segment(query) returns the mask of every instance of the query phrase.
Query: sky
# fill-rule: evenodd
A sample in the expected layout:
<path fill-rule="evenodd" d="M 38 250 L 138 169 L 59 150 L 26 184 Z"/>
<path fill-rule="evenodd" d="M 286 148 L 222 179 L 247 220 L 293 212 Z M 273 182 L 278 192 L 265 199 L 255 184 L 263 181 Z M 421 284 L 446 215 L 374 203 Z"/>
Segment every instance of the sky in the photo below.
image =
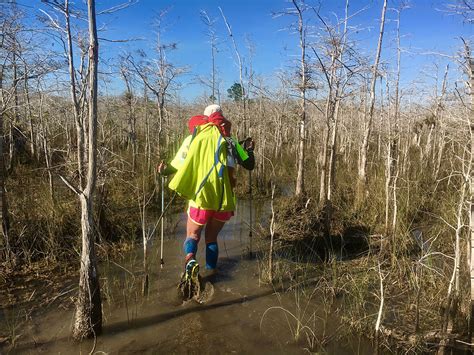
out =
<path fill-rule="evenodd" d="M 291 16 L 273 16 L 291 6 L 290 2 L 281 0 L 139 0 L 127 8 L 111 14 L 99 16 L 100 37 L 110 40 L 132 40 L 128 42 L 101 42 L 100 53 L 103 67 L 112 62 L 119 54 L 130 53 L 135 56 L 138 49 L 145 51 L 150 57 L 154 57 L 154 46 L 156 42 L 156 30 L 153 23 L 159 12 L 166 9 L 165 26 L 162 36 L 162 43 L 177 43 L 177 49 L 168 53 L 168 59 L 177 66 L 188 67 L 189 73 L 180 78 L 181 88 L 179 92 L 183 100 L 191 101 L 209 91 L 201 84 L 197 84 L 197 77 L 209 77 L 211 72 L 210 46 L 206 34 L 206 28 L 200 18 L 200 10 L 204 10 L 217 21 L 215 27 L 219 40 L 217 58 L 217 68 L 223 92 L 239 79 L 239 70 L 227 31 L 218 9 L 220 5 L 231 26 L 239 51 L 248 66 L 251 57 L 252 67 L 256 75 L 264 77 L 269 86 L 274 85 L 276 72 L 294 67 L 294 61 L 299 52 L 297 35 L 287 29 L 295 18 Z M 407 86 L 412 82 L 431 81 L 437 69 L 441 74 L 449 58 L 445 57 L 454 55 L 462 47 L 461 36 L 467 39 L 473 39 L 473 26 L 463 23 L 462 17 L 447 13 L 446 6 L 456 0 L 407 0 L 409 7 L 401 13 L 401 28 L 403 53 L 402 60 L 402 82 Z M 359 13 L 350 19 L 349 25 L 360 29 L 353 37 L 362 52 L 373 60 L 379 29 L 382 0 L 349 0 L 349 14 Z M 382 58 L 393 69 L 396 56 L 395 25 L 396 12 L 390 9 L 398 6 L 400 0 L 389 0 Z M 319 6 L 322 17 L 329 22 L 334 22 L 336 18 L 343 19 L 345 0 L 307 0 L 308 4 Z M 17 0 L 17 4 L 24 5 L 32 18 L 40 14 L 40 9 L 50 11 L 38 0 Z M 114 75 L 105 87 L 108 93 L 115 94 L 122 92 L 124 88 L 118 75 Z M 130 0 L 96 0 L 98 12 Z M 84 0 L 70 0 L 77 6 L 84 8 Z M 311 16 L 311 25 L 320 26 L 315 17 Z M 252 58 L 248 50 L 249 42 L 254 48 Z M 103 70 L 114 72 L 113 66 Z"/>

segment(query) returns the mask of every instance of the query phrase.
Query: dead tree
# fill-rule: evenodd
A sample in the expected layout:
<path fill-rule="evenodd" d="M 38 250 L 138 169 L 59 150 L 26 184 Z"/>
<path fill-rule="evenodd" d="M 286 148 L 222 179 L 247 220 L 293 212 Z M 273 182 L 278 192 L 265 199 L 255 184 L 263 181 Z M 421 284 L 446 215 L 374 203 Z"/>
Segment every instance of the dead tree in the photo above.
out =
<path fill-rule="evenodd" d="M 367 172 L 367 161 L 369 142 L 372 130 L 372 125 L 375 108 L 375 88 L 378 72 L 378 67 L 381 55 L 383 35 L 384 35 L 385 18 L 388 0 L 384 0 L 381 17 L 380 29 L 377 48 L 374 63 L 372 69 L 370 89 L 369 93 L 370 97 L 368 107 L 368 116 L 365 120 L 364 125 L 364 129 L 360 154 L 358 170 L 358 199 L 360 202 L 366 186 Z"/>
<path fill-rule="evenodd" d="M 14 96 L 12 90 L 7 90 L 5 83 L 6 73 L 10 65 L 13 45 L 12 41 L 15 37 L 12 33 L 16 31 L 16 17 L 0 8 L 0 15 L 6 20 L 2 21 L 0 36 L 0 51 L 2 59 L 0 63 L 0 219 L 2 235 L 5 241 L 5 259 L 9 262 L 12 256 L 9 232 L 10 228 L 10 222 L 8 204 L 7 193 L 5 189 L 5 184 L 7 177 L 7 173 L 5 161 L 5 133 L 4 129 L 6 116 L 7 112 L 11 110 L 11 103 Z"/>
<path fill-rule="evenodd" d="M 466 177 L 469 184 L 469 203 L 470 207 L 469 214 L 469 227 L 470 233 L 468 246 L 470 247 L 467 253 L 469 258 L 468 262 L 470 274 L 470 306 L 469 329 L 470 341 L 474 343 L 474 264 L 474 179 L 472 175 L 472 171 L 474 164 L 474 60 L 471 56 L 471 52 L 469 47 L 465 41 L 465 50 L 466 58 L 468 62 L 467 71 L 469 75 L 469 82 L 471 105 L 470 109 L 467 110 L 469 116 L 467 122 L 469 126 L 470 140 L 470 151 Z"/>
<path fill-rule="evenodd" d="M 96 188 L 97 172 L 97 102 L 98 44 L 95 8 L 95 0 L 88 0 L 89 42 L 89 86 L 88 139 L 87 143 L 88 163 L 85 189 L 81 191 L 75 188 L 66 181 L 69 187 L 73 189 L 80 198 L 81 208 L 82 248 L 79 288 L 73 330 L 73 339 L 80 340 L 99 335 L 102 330 L 102 309 L 99 279 L 95 249 L 95 235 L 93 217 L 94 206 L 93 202 Z"/>
<path fill-rule="evenodd" d="M 85 153 L 84 146 L 85 135 L 84 122 L 82 114 L 80 98 L 78 96 L 78 91 L 75 71 L 73 45 L 70 21 L 69 0 L 65 0 L 64 7 L 64 13 L 66 24 L 65 28 L 67 40 L 67 53 L 70 82 L 70 90 L 73 107 L 74 119 L 76 127 L 77 151 L 77 159 L 78 169 L 79 185 L 82 189 L 83 183 L 83 177 L 85 160 Z M 83 94 L 85 92 L 85 88 L 82 91 Z"/>
<path fill-rule="evenodd" d="M 5 247 L 6 253 L 5 257 L 7 261 L 9 261 L 11 252 L 9 234 L 9 218 L 7 196 L 5 188 L 5 181 L 7 176 L 5 166 L 4 141 L 4 122 L 5 102 L 3 92 L 3 79 L 4 65 L 0 69 L 0 88 L 1 96 L 0 119 L 0 206 L 0 213 L 2 233 L 3 237 L 5 241 Z M 3 43 L 4 36 L 1 36 Z"/>
<path fill-rule="evenodd" d="M 307 27 L 303 15 L 307 5 L 302 1 L 292 0 L 294 10 L 291 10 L 286 14 L 297 15 L 297 21 L 296 30 L 298 35 L 300 52 L 299 61 L 299 67 L 298 74 L 300 80 L 298 86 L 300 111 L 299 113 L 298 132 L 297 148 L 298 146 L 297 155 L 296 169 L 297 171 L 295 193 L 298 196 L 302 195 L 305 190 L 304 183 L 306 140 L 307 123 L 306 120 L 307 91 L 309 79 L 307 51 L 308 46 L 307 41 Z"/>
<path fill-rule="evenodd" d="M 385 232 L 387 235 L 390 231 L 392 235 L 392 247 L 396 248 L 395 236 L 398 211 L 397 186 L 400 170 L 399 166 L 400 156 L 399 152 L 400 138 L 400 83 L 401 61 L 401 56 L 402 50 L 401 45 L 400 22 L 401 12 L 407 6 L 403 3 L 399 9 L 395 9 L 397 14 L 396 27 L 397 54 L 394 96 L 394 108 L 388 116 L 389 120 L 388 125 L 389 130 L 388 135 L 387 158 L 385 179 L 386 177 L 386 184 L 385 227 Z M 390 211 L 392 217 L 390 222 Z"/>
<path fill-rule="evenodd" d="M 20 81 L 18 77 L 18 64 L 17 60 L 19 48 L 18 42 L 16 36 L 13 39 L 12 56 L 13 78 L 12 82 L 13 98 L 13 102 L 12 115 L 10 115 L 9 124 L 9 140 L 8 138 L 9 146 L 9 155 L 7 171 L 11 173 L 16 162 L 15 137 L 15 128 L 18 124 L 19 118 L 19 103 L 18 90 L 17 88 Z"/>
<path fill-rule="evenodd" d="M 167 13 L 166 11 L 162 11 L 156 20 L 157 34 L 155 50 L 157 55 L 155 59 L 147 58 L 144 53 L 140 53 L 142 57 L 142 61 L 136 62 L 133 57 L 128 57 L 128 61 L 145 86 L 155 95 L 158 112 L 158 154 L 162 156 L 164 143 L 163 136 L 165 132 L 165 121 L 167 114 L 166 105 L 171 89 L 177 78 L 187 72 L 187 68 L 183 67 L 178 67 L 174 65 L 168 60 L 167 55 L 168 51 L 177 49 L 177 43 L 164 43 L 162 38 L 163 24 L 164 19 Z"/>
<path fill-rule="evenodd" d="M 48 177 L 50 194 L 51 201 L 53 205 L 57 202 L 55 201 L 54 188 L 54 181 L 52 171 L 52 162 L 50 144 L 48 137 L 50 136 L 44 113 L 44 95 L 39 89 L 39 101 L 38 105 L 39 113 L 38 111 L 39 121 L 39 136 L 38 140 L 41 140 Z"/>
<path fill-rule="evenodd" d="M 324 81 L 327 85 L 327 90 L 326 107 L 324 112 L 326 127 L 322 157 L 320 183 L 320 193 L 319 200 L 325 211 L 325 216 L 326 234 L 330 235 L 330 223 L 332 211 L 332 195 L 334 190 L 336 167 L 336 154 L 338 134 L 338 130 L 341 102 L 344 97 L 346 87 L 357 70 L 347 69 L 352 66 L 345 59 L 345 53 L 348 48 L 348 19 L 349 1 L 347 0 L 345 8 L 345 16 L 343 21 L 339 22 L 334 26 L 330 24 L 320 16 L 319 12 L 315 12 L 323 25 L 323 30 L 326 34 L 322 41 L 322 46 L 321 50 L 317 50 L 314 45 L 311 47 L 319 63 L 319 68 L 323 75 Z"/>
<path fill-rule="evenodd" d="M 126 91 L 124 95 L 124 99 L 127 109 L 127 125 L 128 123 L 127 146 L 132 148 L 132 170 L 135 171 L 136 167 L 136 157 L 138 152 L 137 145 L 136 123 L 136 119 L 134 107 L 134 96 L 132 88 L 132 79 L 130 71 L 127 64 L 125 58 L 120 66 L 120 73 L 125 83 L 126 87 Z"/>
<path fill-rule="evenodd" d="M 294 6 L 298 15 L 298 30 L 300 50 L 301 50 L 300 57 L 300 75 L 301 81 L 299 89 L 300 93 L 300 112 L 299 131 L 298 146 L 297 169 L 296 185 L 295 194 L 300 195 L 304 193 L 304 166 L 305 162 L 306 138 L 306 92 L 308 80 L 307 56 L 306 53 L 307 48 L 306 37 L 307 29 L 304 23 L 303 16 L 303 9 L 297 4 L 296 0 L 292 0 Z"/>
<path fill-rule="evenodd" d="M 220 102 L 220 94 L 216 82 L 217 73 L 216 70 L 216 62 L 217 44 L 218 38 L 214 26 L 216 22 L 216 19 L 211 19 L 205 10 L 201 10 L 200 13 L 202 22 L 204 23 L 207 29 L 207 34 L 209 42 L 211 49 L 211 83 L 210 81 L 211 93 L 210 100 L 213 102 Z"/>
<path fill-rule="evenodd" d="M 240 96 L 241 100 L 240 100 L 242 107 L 242 113 L 243 117 L 242 118 L 244 134 L 247 135 L 249 134 L 249 128 L 247 120 L 248 120 L 247 109 L 247 94 L 245 90 L 244 83 L 244 78 L 243 73 L 244 69 L 242 57 L 236 43 L 235 38 L 233 34 L 232 29 L 224 14 L 223 10 L 219 6 L 219 11 L 220 11 L 228 32 L 230 38 L 232 43 L 235 55 L 237 59 L 239 71 Z"/>
<path fill-rule="evenodd" d="M 76 131 L 77 155 L 77 172 L 80 190 L 84 184 L 84 169 L 88 158 L 85 143 L 87 140 L 87 126 L 84 118 L 85 114 L 87 81 L 86 60 L 87 50 L 82 39 L 78 40 L 80 51 L 80 59 L 79 70 L 76 71 L 74 45 L 71 24 L 71 12 L 69 0 L 64 0 L 64 4 L 59 3 L 59 1 L 45 0 L 45 3 L 64 16 L 64 24 L 62 25 L 47 12 L 43 11 L 46 17 L 44 20 L 51 29 L 59 33 L 59 38 L 63 45 L 68 64 L 69 86 L 73 110 L 73 114 Z M 79 72 L 79 78 L 75 75 Z"/>
<path fill-rule="evenodd" d="M 422 150 L 422 160 L 428 163 L 428 162 L 432 161 L 432 154 L 433 136 L 435 128 L 439 126 L 440 122 L 440 115 L 443 109 L 443 101 L 446 94 L 447 78 L 449 67 L 447 64 L 445 71 L 441 87 L 441 93 L 436 98 L 436 102 L 434 112 L 430 116 L 428 120 L 429 130 L 424 150 Z"/>
<path fill-rule="evenodd" d="M 148 112 L 148 96 L 147 87 L 145 83 L 143 86 L 144 113 L 145 129 L 145 152 L 147 171 L 151 172 L 152 163 L 151 152 L 151 148 L 150 125 L 150 121 Z"/>

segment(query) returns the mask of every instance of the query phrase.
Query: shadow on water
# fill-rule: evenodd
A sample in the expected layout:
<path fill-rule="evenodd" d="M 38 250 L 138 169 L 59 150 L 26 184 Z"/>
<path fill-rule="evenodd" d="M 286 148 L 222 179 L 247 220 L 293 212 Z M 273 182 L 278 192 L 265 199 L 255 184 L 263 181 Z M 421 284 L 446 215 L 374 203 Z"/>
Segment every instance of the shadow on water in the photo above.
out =
<path fill-rule="evenodd" d="M 133 320 L 133 328 L 135 329 L 152 326 L 161 323 L 192 313 L 200 312 L 204 312 L 209 310 L 221 308 L 252 301 L 253 300 L 276 293 L 272 290 L 268 290 L 251 296 L 237 298 L 221 302 L 211 304 L 188 307 L 184 303 L 183 308 L 173 311 L 144 318 Z M 122 321 L 104 327 L 104 335 L 128 331 L 130 328 L 130 323 Z"/>
<path fill-rule="evenodd" d="M 101 338 L 116 334 L 130 331 L 132 329 L 135 331 L 141 328 L 151 327 L 192 313 L 198 313 L 245 303 L 256 299 L 274 294 L 277 291 L 271 290 L 267 290 L 254 295 L 242 297 L 206 305 L 194 305 L 190 307 L 188 305 L 191 301 L 183 304 L 180 309 L 169 312 L 141 318 L 135 319 L 131 322 L 125 321 L 116 322 L 103 327 L 103 331 Z M 23 343 L 15 348 L 15 352 L 19 352 L 27 350 L 32 350 L 40 346 L 47 346 L 62 341 L 66 341 L 71 338 L 67 336 L 65 337 L 57 338 L 44 342 Z"/>

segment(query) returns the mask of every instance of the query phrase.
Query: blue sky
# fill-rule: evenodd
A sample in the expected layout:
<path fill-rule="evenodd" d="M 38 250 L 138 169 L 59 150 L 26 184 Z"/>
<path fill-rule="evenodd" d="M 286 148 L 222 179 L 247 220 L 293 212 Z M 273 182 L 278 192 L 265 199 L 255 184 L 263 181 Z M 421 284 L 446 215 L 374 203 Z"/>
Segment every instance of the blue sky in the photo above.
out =
<path fill-rule="evenodd" d="M 142 49 L 152 56 L 156 34 L 152 24 L 158 12 L 167 8 L 166 29 L 162 36 L 163 42 L 174 42 L 178 44 L 177 50 L 169 54 L 169 59 L 176 65 L 189 67 L 190 73 L 180 79 L 183 86 L 180 92 L 182 98 L 189 101 L 204 93 L 205 89 L 202 85 L 194 84 L 196 75 L 209 76 L 211 71 L 210 49 L 199 14 L 200 9 L 206 10 L 210 16 L 217 18 L 216 29 L 220 40 L 217 66 L 222 83 L 221 90 L 225 91 L 233 82 L 238 81 L 238 71 L 225 26 L 218 10 L 218 5 L 222 8 L 232 28 L 241 54 L 248 60 L 249 56 L 246 46 L 246 38 L 250 39 L 255 48 L 252 66 L 257 75 L 264 76 L 270 85 L 276 71 L 291 67 L 292 58 L 299 52 L 297 36 L 284 30 L 293 19 L 289 17 L 272 18 L 272 14 L 291 6 L 286 0 L 242 0 L 238 1 L 224 0 L 140 0 L 135 5 L 114 14 L 101 16 L 98 21 L 105 30 L 99 36 L 111 39 L 141 38 L 143 40 L 124 43 L 101 43 L 101 55 L 104 60 L 112 59 L 125 52 L 135 53 L 137 49 Z M 461 17 L 445 13 L 446 5 L 455 1 L 427 0 L 410 0 L 410 8 L 403 11 L 401 20 L 402 44 L 405 51 L 402 60 L 402 78 L 406 85 L 412 81 L 430 80 L 425 74 L 425 70 L 431 71 L 434 63 L 439 64 L 441 72 L 447 60 L 441 56 L 424 54 L 430 52 L 437 52 L 453 55 L 461 46 L 460 36 L 470 39 L 473 34 L 472 25 L 464 24 Z M 382 0 L 350 0 L 350 13 L 367 8 L 351 20 L 350 25 L 358 26 L 362 30 L 353 38 L 359 40 L 359 47 L 369 58 L 373 57 L 378 33 Z M 389 10 L 382 59 L 393 66 L 395 57 L 395 12 Z M 311 4 L 320 4 L 322 16 L 333 21 L 336 16 L 343 17 L 345 0 L 306 1 Z M 18 0 L 19 4 L 34 5 L 29 11 L 31 15 L 39 13 L 39 8 L 45 8 L 38 0 Z M 97 0 L 98 11 L 121 3 L 126 0 Z M 107 86 L 112 93 L 119 93 L 123 88 L 118 77 Z M 400 0 L 389 0 L 389 7 L 396 7 Z M 76 5 L 83 6 L 83 0 L 75 0 Z"/>

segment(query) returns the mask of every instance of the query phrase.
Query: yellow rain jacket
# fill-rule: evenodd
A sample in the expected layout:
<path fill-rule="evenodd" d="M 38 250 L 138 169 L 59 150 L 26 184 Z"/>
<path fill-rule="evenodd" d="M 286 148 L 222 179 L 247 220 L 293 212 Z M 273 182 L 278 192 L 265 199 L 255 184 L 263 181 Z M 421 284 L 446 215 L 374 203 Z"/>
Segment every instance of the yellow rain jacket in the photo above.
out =
<path fill-rule="evenodd" d="M 232 190 L 227 165 L 227 145 L 217 127 L 211 124 L 196 126 L 196 130 L 194 134 L 186 138 L 172 162 L 169 164 L 178 170 L 169 184 L 169 188 L 189 200 L 189 207 L 196 207 L 208 210 L 223 211 L 235 211 L 235 196 Z"/>

